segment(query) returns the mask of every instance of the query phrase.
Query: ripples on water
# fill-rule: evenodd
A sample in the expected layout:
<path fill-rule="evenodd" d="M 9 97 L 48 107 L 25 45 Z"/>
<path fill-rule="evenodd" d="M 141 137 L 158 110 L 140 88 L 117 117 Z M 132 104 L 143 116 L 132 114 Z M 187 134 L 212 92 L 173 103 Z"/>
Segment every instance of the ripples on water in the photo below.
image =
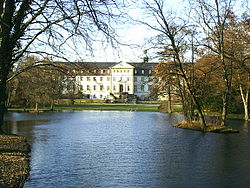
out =
<path fill-rule="evenodd" d="M 235 187 L 250 187 L 250 143 L 249 124 L 244 125 L 244 121 L 231 121 L 230 124 L 241 129 L 241 134 L 228 135 L 209 133 L 205 135 L 199 132 L 179 129 L 170 126 L 181 120 L 181 115 L 150 112 L 124 112 L 74 111 L 76 112 L 30 114 L 22 113 L 12 113 L 7 115 L 6 122 L 6 128 L 10 132 L 28 136 L 29 140 L 32 145 L 31 162 L 31 179 L 25 184 L 25 188 L 39 188 L 70 187 L 74 188 L 89 187 L 172 187 L 194 188 Z"/>

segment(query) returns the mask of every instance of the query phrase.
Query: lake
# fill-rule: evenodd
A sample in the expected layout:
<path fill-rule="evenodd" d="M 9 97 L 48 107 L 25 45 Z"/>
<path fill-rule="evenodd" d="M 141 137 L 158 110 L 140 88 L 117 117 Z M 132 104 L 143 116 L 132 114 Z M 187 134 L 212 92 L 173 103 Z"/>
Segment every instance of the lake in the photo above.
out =
<path fill-rule="evenodd" d="M 55 112 L 34 114 L 30 113 L 8 113 L 5 118 L 7 123 L 5 128 L 8 132 L 27 136 L 32 148 L 31 157 L 31 178 L 25 183 L 25 188 L 53 188 L 58 187 L 63 188 L 102 187 L 107 188 L 124 187 L 187 188 L 243 188 L 250 187 L 250 123 L 238 120 L 229 120 L 228 124 L 241 130 L 239 134 L 224 134 L 208 133 L 204 134 L 200 132 L 181 129 L 171 126 L 182 120 L 182 114 L 169 114 L 154 112 L 129 112 L 107 111 L 66 111 L 64 112 Z"/>

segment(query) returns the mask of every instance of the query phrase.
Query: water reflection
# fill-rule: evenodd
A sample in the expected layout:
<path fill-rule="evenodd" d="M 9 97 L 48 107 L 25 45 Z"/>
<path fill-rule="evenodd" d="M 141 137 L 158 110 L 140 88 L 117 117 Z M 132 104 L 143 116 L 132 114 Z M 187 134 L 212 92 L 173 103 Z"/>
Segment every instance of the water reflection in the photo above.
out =
<path fill-rule="evenodd" d="M 211 133 L 203 134 L 199 132 L 180 129 L 169 126 L 181 120 L 181 115 L 175 114 L 166 114 L 150 112 L 103 112 L 91 111 L 61 113 L 23 114 L 11 114 L 5 119 L 8 123 L 7 129 L 29 137 L 32 147 L 31 178 L 24 187 L 124 187 L 237 187 L 246 187 L 250 184 L 248 175 L 250 171 L 250 146 L 249 125 L 241 121 L 233 120 L 228 123 L 240 129 L 240 134 L 227 135 Z"/>

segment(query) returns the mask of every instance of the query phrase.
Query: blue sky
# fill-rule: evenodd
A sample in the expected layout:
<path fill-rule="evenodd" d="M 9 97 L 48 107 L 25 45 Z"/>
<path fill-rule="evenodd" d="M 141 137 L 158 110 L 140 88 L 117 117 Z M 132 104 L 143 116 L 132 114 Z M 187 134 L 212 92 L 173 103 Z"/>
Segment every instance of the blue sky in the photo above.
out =
<path fill-rule="evenodd" d="M 84 47 L 80 50 L 79 54 L 82 60 L 89 61 L 108 61 L 112 62 L 125 61 L 130 61 L 138 62 L 142 61 L 143 56 L 143 52 L 145 49 L 149 49 L 151 45 L 147 41 L 152 37 L 153 37 L 160 33 L 150 29 L 144 25 L 134 22 L 131 20 L 121 25 L 116 25 L 116 31 L 119 36 L 118 40 L 122 43 L 128 45 L 118 45 L 118 48 L 113 48 L 110 44 L 106 45 L 106 43 L 102 44 L 99 42 L 93 43 L 93 54 L 85 51 Z M 136 20 L 138 19 L 150 22 L 152 21 L 151 19 L 146 17 L 145 11 L 141 7 L 141 0 L 126 0 L 126 4 L 130 7 L 126 10 L 129 16 Z M 182 0 L 176 0 L 174 1 L 170 0 L 166 0 L 167 10 L 172 12 L 176 15 L 185 16 L 185 8 L 188 8 L 188 4 L 183 2 Z M 72 51 L 68 53 L 69 59 L 77 60 L 79 56 L 78 56 Z M 148 52 L 149 57 L 154 56 L 154 50 L 150 49 Z M 240 4 L 241 0 L 236 3 Z M 240 10 L 240 8 L 237 9 Z"/>

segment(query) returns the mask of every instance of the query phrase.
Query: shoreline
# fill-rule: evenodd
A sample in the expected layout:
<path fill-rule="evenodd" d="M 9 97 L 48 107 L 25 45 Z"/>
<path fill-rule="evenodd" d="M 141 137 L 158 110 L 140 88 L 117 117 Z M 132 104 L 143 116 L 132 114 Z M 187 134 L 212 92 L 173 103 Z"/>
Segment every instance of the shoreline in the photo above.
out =
<path fill-rule="evenodd" d="M 52 109 L 49 107 L 40 108 L 37 110 L 34 108 L 14 107 L 8 108 L 8 112 L 23 112 L 34 113 L 51 112 L 56 111 L 54 112 L 59 112 L 65 110 L 88 110 L 113 111 L 111 110 L 118 111 L 139 111 L 156 112 L 169 113 L 159 109 L 160 105 L 161 104 L 133 104 L 117 103 L 113 104 L 93 103 L 85 103 L 87 104 L 83 104 L 79 105 L 80 104 L 72 105 L 57 105 Z M 228 119 L 244 120 L 244 114 L 228 114 Z M 205 115 L 208 117 L 217 117 L 221 116 L 218 113 L 214 112 L 207 112 Z M 177 107 L 177 108 L 173 107 L 173 112 L 171 113 L 177 113 L 182 114 L 182 113 L 181 109 Z"/>
<path fill-rule="evenodd" d="M 207 127 L 203 128 L 201 127 L 199 122 L 196 121 L 188 123 L 189 122 L 183 121 L 179 123 L 178 123 L 172 127 L 182 128 L 180 129 L 186 129 L 194 131 L 199 131 L 205 133 L 219 133 L 228 134 L 239 133 L 239 131 L 238 129 L 234 129 L 230 127 L 223 127 L 216 125 L 211 124 L 207 124 Z"/>

